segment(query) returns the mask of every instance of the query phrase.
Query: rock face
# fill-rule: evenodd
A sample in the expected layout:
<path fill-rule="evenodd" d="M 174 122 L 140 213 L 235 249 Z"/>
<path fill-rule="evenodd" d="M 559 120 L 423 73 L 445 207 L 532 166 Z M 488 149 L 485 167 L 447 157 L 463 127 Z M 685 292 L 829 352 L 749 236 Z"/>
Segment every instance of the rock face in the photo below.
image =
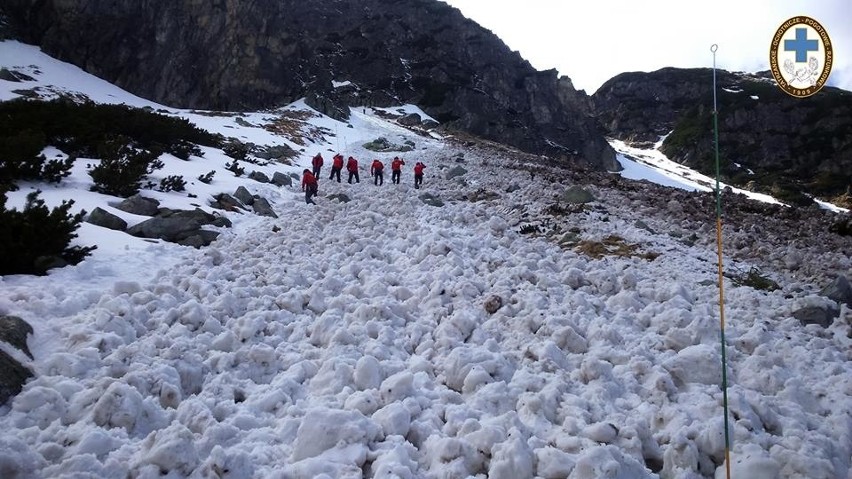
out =
<path fill-rule="evenodd" d="M 571 161 L 584 161 L 600 169 L 621 169 L 598 124 L 587 116 L 588 96 L 576 91 L 568 78 L 559 78 L 554 70 L 539 72 L 488 30 L 467 19 L 456 9 L 436 0 L 397 0 L 240 2 L 236 0 L 162 0 L 150 2 L 115 2 L 111 0 L 5 0 L 3 8 L 22 40 L 40 45 L 44 51 L 144 97 L 178 107 L 237 110 L 271 107 L 306 97 L 310 105 L 337 118 L 347 117 L 349 105 L 388 106 L 407 102 L 419 105 L 430 115 L 446 125 L 531 152 L 548 154 Z"/>
<path fill-rule="evenodd" d="M 805 192 L 842 203 L 848 203 L 852 181 L 852 92 L 829 87 L 806 99 L 793 98 L 781 91 L 765 74 L 749 75 L 717 70 L 717 101 L 719 113 L 720 161 L 723 173 L 731 183 L 772 194 L 787 202 L 804 204 L 809 202 L 800 192 Z M 660 148 L 669 158 L 709 174 L 715 173 L 713 129 L 713 109 L 712 70 L 666 68 L 650 73 L 623 73 L 606 82 L 592 97 L 592 111 L 612 136 L 633 143 L 653 142 L 671 132 Z"/>

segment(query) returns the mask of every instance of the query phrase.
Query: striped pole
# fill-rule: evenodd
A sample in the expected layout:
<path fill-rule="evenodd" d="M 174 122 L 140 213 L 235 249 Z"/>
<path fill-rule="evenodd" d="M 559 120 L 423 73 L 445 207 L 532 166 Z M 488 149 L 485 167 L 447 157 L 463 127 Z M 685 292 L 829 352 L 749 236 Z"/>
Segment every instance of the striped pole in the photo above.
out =
<path fill-rule="evenodd" d="M 724 300 L 723 273 L 722 232 L 721 197 L 720 180 L 719 144 L 718 127 L 718 116 L 716 92 L 716 53 L 718 46 L 714 44 L 710 47 L 713 54 L 713 111 L 716 178 L 716 218 L 718 265 L 719 304 L 720 312 L 720 328 L 723 396 L 725 449 L 726 478 L 731 479 L 729 421 L 728 406 L 727 379 Z"/>

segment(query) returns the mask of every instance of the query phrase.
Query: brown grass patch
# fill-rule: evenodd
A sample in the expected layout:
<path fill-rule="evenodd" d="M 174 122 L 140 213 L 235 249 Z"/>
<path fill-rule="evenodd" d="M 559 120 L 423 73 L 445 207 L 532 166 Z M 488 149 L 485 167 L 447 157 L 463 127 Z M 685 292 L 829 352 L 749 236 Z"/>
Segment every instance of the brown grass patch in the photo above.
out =
<path fill-rule="evenodd" d="M 320 141 L 326 136 L 334 136 L 332 131 L 327 128 L 319 127 L 307 123 L 307 120 L 317 115 L 307 111 L 286 110 L 280 113 L 278 117 L 267 119 L 268 123 L 264 124 L 263 128 L 273 133 L 283 136 L 295 144 L 302 146 L 306 146 L 305 137 L 315 141 Z"/>
<path fill-rule="evenodd" d="M 581 240 L 574 249 L 594 259 L 600 259 L 606 256 L 629 257 L 639 257 L 647 260 L 652 261 L 658 257 L 660 253 L 652 252 L 639 252 L 639 244 L 633 244 L 627 243 L 624 239 L 617 235 L 609 235 L 601 241 Z"/>

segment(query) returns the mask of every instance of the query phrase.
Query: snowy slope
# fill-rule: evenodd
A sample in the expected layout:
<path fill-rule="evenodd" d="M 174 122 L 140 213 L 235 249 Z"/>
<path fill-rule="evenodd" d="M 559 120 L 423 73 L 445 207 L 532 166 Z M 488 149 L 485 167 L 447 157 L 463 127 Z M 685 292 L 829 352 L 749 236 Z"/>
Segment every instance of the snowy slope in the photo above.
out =
<path fill-rule="evenodd" d="M 0 277 L 0 314 L 17 314 L 35 327 L 30 346 L 36 359 L 21 358 L 37 373 L 20 394 L 0 409 L 0 471 L 6 476 L 32 477 L 525 478 L 713 477 L 721 468 L 724 448 L 715 253 L 705 242 L 691 245 L 652 231 L 666 226 L 647 217 L 648 229 L 636 225 L 643 212 L 617 191 L 583 183 L 598 198 L 593 207 L 558 226 L 566 236 L 576 227 L 584 240 L 598 241 L 615 234 L 658 258 L 610 255 L 596 260 L 549 236 L 519 234 L 567 186 L 528 175 L 529 157 L 485 146 L 465 148 L 450 139 L 419 136 L 366 110 L 354 110 L 349 124 L 314 116 L 307 123 L 327 130 L 324 139 L 307 143 L 295 166 L 269 165 L 268 171 L 300 171 L 317 151 L 341 151 L 362 160 L 361 184 L 321 181 L 318 206 L 305 205 L 298 188 L 276 188 L 217 173 L 213 191 L 197 183 L 198 199 L 165 194 L 157 199 L 184 206 L 243 184 L 270 199 L 280 219 L 228 214 L 236 224 L 209 247 L 198 250 L 162 243 L 153 244 L 87 225 L 80 239 L 102 245 L 89 260 L 43 277 Z M 848 308 L 831 328 L 803 327 L 790 314 L 795 307 L 826 302 L 807 286 L 768 293 L 726 283 L 733 477 L 848 478 L 852 461 L 852 376 Z M 44 87 L 72 89 L 102 101 L 142 101 L 19 44 L 0 42 L 0 66 L 35 65 Z M 376 137 L 415 142 L 418 150 L 407 154 L 402 185 L 373 186 L 363 166 L 374 156 L 359 145 Z M 215 117 L 153 105 L 192 119 L 204 127 L 267 145 L 291 142 L 245 123 L 261 124 L 271 112 Z M 87 193 L 85 170 L 50 193 L 54 201 L 70 193 L 88 209 L 107 200 Z M 223 153 L 211 150 L 187 163 L 202 173 L 225 163 Z M 413 190 L 411 170 L 414 160 L 428 164 L 424 190 Z M 418 197 L 425 192 L 443 200 L 443 207 L 428 206 Z M 444 175 L 458 165 L 468 173 L 449 182 Z M 345 204 L 327 197 L 339 192 L 352 198 Z M 5 89 L 21 88 L 0 80 L 0 96 Z M 497 299 L 503 304 L 494 313 L 486 311 Z M 286 108 L 308 111 L 301 103 Z"/>

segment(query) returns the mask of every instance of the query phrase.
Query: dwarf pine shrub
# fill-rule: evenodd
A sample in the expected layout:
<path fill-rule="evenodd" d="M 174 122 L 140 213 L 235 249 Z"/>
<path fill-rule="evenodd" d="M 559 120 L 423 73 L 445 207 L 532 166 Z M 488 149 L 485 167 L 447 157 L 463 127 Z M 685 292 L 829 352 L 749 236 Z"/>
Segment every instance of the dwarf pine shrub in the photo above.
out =
<path fill-rule="evenodd" d="M 44 274 L 52 267 L 63 264 L 78 264 L 97 247 L 69 246 L 71 241 L 77 236 L 76 232 L 85 214 L 85 210 L 72 216 L 69 212 L 74 200 L 65 201 L 59 206 L 50 210 L 39 197 L 40 191 L 28 194 L 25 206 L 21 211 L 6 209 L 6 195 L 0 195 L 0 251 L 4 252 L 0 257 L 0 275 L 17 274 Z"/>
<path fill-rule="evenodd" d="M 90 169 L 89 173 L 95 184 L 91 190 L 107 194 L 122 197 L 129 197 L 139 192 L 146 175 L 163 166 L 162 162 L 157 159 L 158 154 L 145 150 L 140 150 L 133 145 L 127 137 L 116 137 L 103 142 L 99 147 L 97 154 L 101 161 Z"/>

